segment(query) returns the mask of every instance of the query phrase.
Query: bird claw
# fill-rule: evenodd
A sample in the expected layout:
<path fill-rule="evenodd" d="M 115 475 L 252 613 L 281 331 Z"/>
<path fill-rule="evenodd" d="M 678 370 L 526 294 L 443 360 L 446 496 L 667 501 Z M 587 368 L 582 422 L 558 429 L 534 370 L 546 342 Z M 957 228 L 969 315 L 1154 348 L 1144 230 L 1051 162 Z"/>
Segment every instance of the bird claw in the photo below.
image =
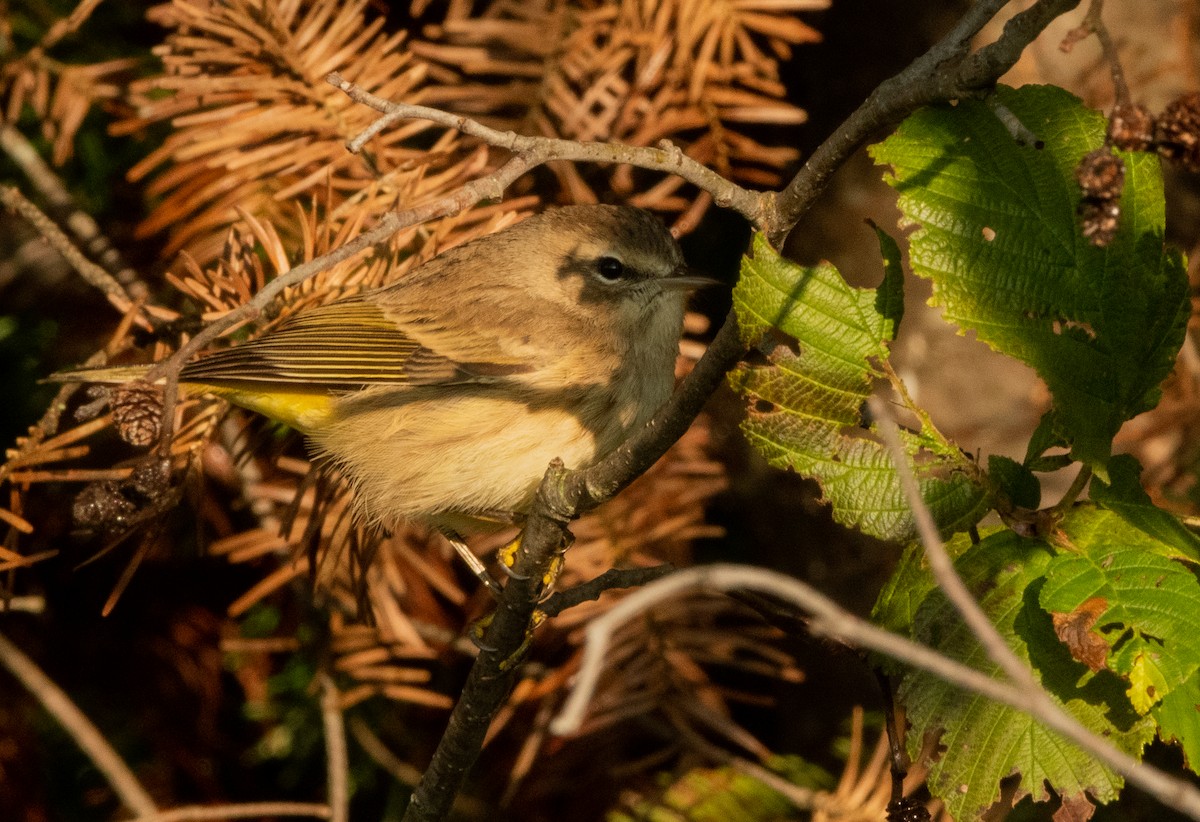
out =
<path fill-rule="evenodd" d="M 467 626 L 466 635 L 470 640 L 480 651 L 487 652 L 493 652 L 499 650 L 494 646 L 488 645 L 483 641 L 487 630 L 494 618 L 494 612 L 473 621 Z"/>
<path fill-rule="evenodd" d="M 523 581 L 529 579 L 528 575 L 517 573 L 515 569 L 516 562 L 522 546 L 522 538 L 523 534 L 519 534 L 514 539 L 498 551 L 497 556 L 501 568 L 510 578 Z"/>

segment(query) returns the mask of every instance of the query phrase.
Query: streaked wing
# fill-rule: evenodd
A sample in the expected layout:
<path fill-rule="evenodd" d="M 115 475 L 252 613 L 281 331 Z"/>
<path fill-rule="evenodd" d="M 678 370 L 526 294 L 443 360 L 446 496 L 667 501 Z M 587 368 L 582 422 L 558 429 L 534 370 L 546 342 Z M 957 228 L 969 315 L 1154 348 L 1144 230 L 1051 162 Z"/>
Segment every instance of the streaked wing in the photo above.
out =
<path fill-rule="evenodd" d="M 346 388 L 374 384 L 427 385 L 441 383 L 477 382 L 494 376 L 485 363 L 477 372 L 416 342 L 372 302 L 360 297 L 299 313 L 258 339 L 209 355 L 185 366 L 180 377 L 185 381 L 219 383 L 255 381 L 300 384 L 331 388 Z"/>

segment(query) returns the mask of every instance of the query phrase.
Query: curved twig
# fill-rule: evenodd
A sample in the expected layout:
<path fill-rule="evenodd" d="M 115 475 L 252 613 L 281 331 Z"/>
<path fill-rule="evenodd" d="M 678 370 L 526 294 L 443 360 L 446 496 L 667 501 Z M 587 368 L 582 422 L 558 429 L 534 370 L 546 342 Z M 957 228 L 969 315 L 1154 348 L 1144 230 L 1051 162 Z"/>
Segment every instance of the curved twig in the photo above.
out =
<path fill-rule="evenodd" d="M 1200 821 L 1200 790 L 1147 764 L 1139 762 L 1091 732 L 1052 701 L 1039 686 L 1028 687 L 1021 676 L 1014 682 L 1003 682 L 901 636 L 886 631 L 850 613 L 807 584 L 776 572 L 752 567 L 723 564 L 686 569 L 644 587 L 587 626 L 587 645 L 574 689 L 550 728 L 556 734 L 569 734 L 579 729 L 589 700 L 602 673 L 605 650 L 617 628 L 661 602 L 693 590 L 755 590 L 790 602 L 813 616 L 810 631 L 886 655 L 929 672 L 953 684 L 1029 714 L 1170 807 Z M 1018 667 L 1032 680 L 1027 668 L 1017 660 Z"/>
<path fill-rule="evenodd" d="M 125 762 L 99 731 L 66 694 L 27 656 L 5 636 L 0 635 L 0 663 L 13 674 L 72 738 L 106 779 L 125 807 L 139 816 L 153 816 L 159 813 L 156 804 Z"/>

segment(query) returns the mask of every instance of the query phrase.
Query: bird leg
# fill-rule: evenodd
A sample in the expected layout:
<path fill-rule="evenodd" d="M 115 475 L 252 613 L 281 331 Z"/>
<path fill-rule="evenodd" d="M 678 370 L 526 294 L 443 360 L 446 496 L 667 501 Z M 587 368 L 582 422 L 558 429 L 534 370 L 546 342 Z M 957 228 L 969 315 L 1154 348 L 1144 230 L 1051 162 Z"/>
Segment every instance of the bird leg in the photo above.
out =
<path fill-rule="evenodd" d="M 483 563 L 466 544 L 460 535 L 450 529 L 443 528 L 439 530 L 479 580 L 485 584 L 495 597 L 499 597 L 503 590 L 487 570 Z"/>

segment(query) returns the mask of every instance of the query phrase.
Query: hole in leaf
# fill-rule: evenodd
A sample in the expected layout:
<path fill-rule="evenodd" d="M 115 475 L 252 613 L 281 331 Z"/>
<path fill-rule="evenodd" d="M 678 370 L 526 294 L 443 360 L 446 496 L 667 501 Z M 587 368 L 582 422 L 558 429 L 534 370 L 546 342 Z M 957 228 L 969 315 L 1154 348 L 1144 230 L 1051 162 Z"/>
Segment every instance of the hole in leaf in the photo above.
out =
<path fill-rule="evenodd" d="M 1097 335 L 1094 329 L 1086 321 L 1077 321 L 1059 317 L 1052 321 L 1052 329 L 1053 333 L 1060 336 L 1069 331 L 1075 330 L 1082 331 L 1088 340 L 1095 340 Z"/>
<path fill-rule="evenodd" d="M 773 412 L 776 408 L 773 402 L 763 399 L 757 399 L 754 404 L 754 409 L 756 412 L 765 414 Z"/>
<path fill-rule="evenodd" d="M 990 227 L 984 226 L 981 231 L 983 238 L 988 242 L 994 241 L 996 237 L 996 231 Z"/>

